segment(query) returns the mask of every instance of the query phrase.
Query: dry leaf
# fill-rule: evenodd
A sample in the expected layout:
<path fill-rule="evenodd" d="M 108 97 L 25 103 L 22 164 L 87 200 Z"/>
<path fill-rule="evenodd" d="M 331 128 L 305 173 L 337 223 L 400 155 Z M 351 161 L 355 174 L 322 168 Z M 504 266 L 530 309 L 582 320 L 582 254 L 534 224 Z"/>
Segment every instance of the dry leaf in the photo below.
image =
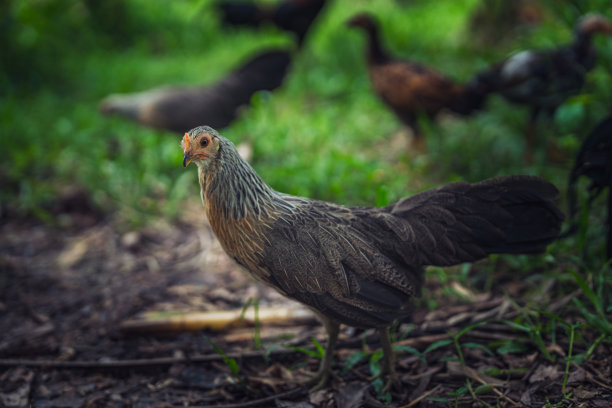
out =
<path fill-rule="evenodd" d="M 532 383 L 543 381 L 553 381 L 559 378 L 563 375 L 555 366 L 551 365 L 539 365 L 533 373 L 529 378 L 529 382 Z"/>

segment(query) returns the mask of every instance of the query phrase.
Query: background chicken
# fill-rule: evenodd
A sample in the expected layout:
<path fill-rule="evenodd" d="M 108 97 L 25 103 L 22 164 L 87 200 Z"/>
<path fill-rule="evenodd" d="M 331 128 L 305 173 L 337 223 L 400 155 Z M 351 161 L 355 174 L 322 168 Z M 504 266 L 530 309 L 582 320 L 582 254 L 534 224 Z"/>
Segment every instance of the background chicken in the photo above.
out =
<path fill-rule="evenodd" d="M 480 259 L 492 253 L 539 253 L 557 237 L 563 216 L 553 202 L 558 194 L 556 188 L 543 179 L 531 176 L 520 176 L 491 179 L 475 184 L 455 183 L 406 198 L 386 207 L 350 207 L 279 193 L 266 184 L 238 154 L 233 144 L 210 127 L 200 126 L 186 133 L 183 140 L 184 166 L 194 161 L 197 165 L 203 203 L 209 223 L 227 253 L 256 277 L 277 289 L 282 293 L 313 308 L 321 318 L 329 334 L 327 350 L 315 380 L 321 386 L 328 381 L 331 358 L 341 323 L 359 327 L 374 327 L 379 329 L 385 357 L 384 372 L 392 374 L 393 362 L 388 328 L 395 320 L 409 315 L 411 297 L 418 295 L 423 281 L 423 268 L 427 265 L 447 266 Z"/>
<path fill-rule="evenodd" d="M 553 49 L 521 51 L 479 74 L 480 79 L 510 102 L 529 106 L 531 111 L 527 131 L 526 159 L 531 162 L 535 136 L 535 123 L 540 112 L 550 116 L 569 97 L 579 92 L 585 81 L 585 76 L 587 72 L 594 68 L 596 60 L 596 51 L 592 43 L 593 35 L 601 33 L 612 35 L 612 26 L 609 20 L 599 14 L 589 14 L 582 17 L 575 26 L 573 42 L 568 45 Z"/>
<path fill-rule="evenodd" d="M 366 59 L 371 80 L 375 91 L 378 95 L 391 109 L 403 123 L 411 128 L 416 138 L 420 136 L 417 121 L 420 115 L 424 114 L 433 119 L 442 109 L 447 109 L 457 114 L 467 115 L 481 108 L 488 93 L 487 87 L 476 78 L 468 84 L 464 85 L 459 84 L 440 72 L 416 62 L 397 59 L 389 54 L 382 45 L 378 23 L 372 15 L 365 13 L 361 13 L 350 19 L 347 23 L 350 27 L 357 27 L 365 31 L 368 39 L 368 44 L 366 50 Z"/>
<path fill-rule="evenodd" d="M 296 37 L 297 42 L 301 45 L 310 27 L 325 4 L 325 0 L 285 0 L 274 5 L 262 3 L 257 4 L 252 2 L 238 1 L 220 1 L 216 4 L 216 8 L 220 11 L 223 23 L 230 25 L 241 26 L 256 26 L 268 22 L 272 23 L 281 29 L 293 33 Z"/>
<path fill-rule="evenodd" d="M 612 259 L 612 232 L 610 228 L 610 217 L 612 213 L 612 197 L 610 193 L 612 186 L 612 114 L 602 120 L 590 133 L 583 143 L 577 155 L 569 177 L 568 187 L 569 219 L 572 224 L 565 236 L 576 231 L 579 223 L 578 216 L 578 195 L 577 190 L 580 177 L 585 176 L 590 179 L 588 205 L 606 189 L 608 189 L 607 214 L 606 220 L 607 236 L 606 256 Z"/>
<path fill-rule="evenodd" d="M 101 102 L 100 109 L 103 114 L 120 115 L 150 127 L 170 130 L 181 133 L 203 122 L 210 123 L 219 128 L 226 127 L 236 118 L 241 107 L 249 104 L 254 93 L 263 90 L 271 91 L 282 85 L 291 63 L 291 55 L 289 51 L 281 50 L 273 50 L 260 53 L 213 85 L 199 86 L 167 86 L 132 94 L 123 94 L 110 95 Z"/>

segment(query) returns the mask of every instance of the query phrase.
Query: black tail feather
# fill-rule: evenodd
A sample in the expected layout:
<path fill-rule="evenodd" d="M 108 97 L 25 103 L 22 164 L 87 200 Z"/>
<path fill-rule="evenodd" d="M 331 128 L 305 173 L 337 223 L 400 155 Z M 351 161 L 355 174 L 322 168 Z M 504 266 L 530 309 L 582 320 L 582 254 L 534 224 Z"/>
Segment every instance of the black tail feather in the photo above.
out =
<path fill-rule="evenodd" d="M 445 266 L 475 261 L 494 253 L 523 254 L 541 253 L 546 250 L 546 246 L 558 238 L 564 216 L 555 203 L 559 195 L 558 191 L 552 184 L 541 178 L 533 176 L 511 176 L 486 180 L 476 184 L 453 183 L 441 188 L 428 191 L 400 201 L 392 208 L 392 213 L 400 217 L 411 231 L 416 231 L 419 253 L 422 257 L 421 264 L 428 265 Z"/>

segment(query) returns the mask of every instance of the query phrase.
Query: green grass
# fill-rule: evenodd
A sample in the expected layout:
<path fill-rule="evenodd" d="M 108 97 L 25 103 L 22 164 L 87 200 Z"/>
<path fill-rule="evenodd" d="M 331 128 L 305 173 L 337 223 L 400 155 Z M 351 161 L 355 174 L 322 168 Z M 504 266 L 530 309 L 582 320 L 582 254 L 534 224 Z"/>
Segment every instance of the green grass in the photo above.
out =
<path fill-rule="evenodd" d="M 390 1 L 331 2 L 313 29 L 306 47 L 296 55 L 294 67 L 284 86 L 276 92 L 255 95 L 251 109 L 223 133 L 236 143 L 247 140 L 254 146 L 253 163 L 259 173 L 277 190 L 350 204 L 378 204 L 459 178 L 474 181 L 497 175 L 517 173 L 541 174 L 563 188 L 567 166 L 550 166 L 541 155 L 535 165 L 526 169 L 521 160 L 523 145 L 522 133 L 526 112 L 494 97 L 487 112 L 464 121 L 451 119 L 429 126 L 429 158 L 412 159 L 400 153 L 391 161 L 385 158 L 393 149 L 388 140 L 401 128 L 398 120 L 373 96 L 363 61 L 364 36 L 343 24 L 356 10 L 369 9 L 381 18 L 385 43 L 394 53 L 430 64 L 461 80 L 486 64 L 509 53 L 513 48 L 483 51 L 473 46 L 468 21 L 479 2 L 474 0 L 398 3 Z M 271 45 L 290 44 L 289 38 L 269 27 L 260 32 L 220 29 L 208 1 L 180 2 L 162 6 L 134 0 L 126 8 L 133 30 L 114 42 L 86 25 L 86 19 L 74 10 L 61 18 L 65 29 L 44 22 L 41 10 L 14 2 L 15 15 L 31 29 L 18 31 L 20 41 L 13 48 L 37 51 L 46 44 L 38 44 L 27 32 L 39 30 L 38 42 L 46 30 L 51 33 L 50 46 L 58 50 L 58 58 L 47 57 L 40 65 L 53 63 L 53 81 L 9 80 L 9 91 L 0 108 L 2 152 L 0 174 L 5 181 L 0 198 L 3 207 L 20 214 L 35 214 L 45 219 L 44 207 L 64 184 L 79 184 L 91 191 L 97 204 L 110 211 L 118 211 L 122 218 L 138 224 L 150 214 L 177 215 L 180 202 L 197 193 L 194 171 L 181 169 L 178 139 L 168 132 L 150 130 L 118 118 L 104 118 L 96 111 L 99 100 L 109 93 L 141 91 L 162 84 L 211 83 L 259 49 Z M 563 133 L 564 146 L 574 150 L 585 126 L 594 122 L 605 112 L 605 102 L 612 99 L 606 68 L 612 58 L 604 52 L 602 65 L 591 74 L 583 96 L 565 104 L 555 122 Z M 519 37 L 513 47 L 535 44 L 524 38 L 549 38 L 565 42 L 571 29 L 552 17 L 526 37 Z M 544 131 L 542 137 L 557 137 Z"/>
<path fill-rule="evenodd" d="M 179 202 L 196 194 L 195 174 L 187 175 L 181 167 L 178 139 L 170 133 L 150 130 L 118 118 L 104 118 L 96 111 L 99 100 L 109 93 L 134 92 L 169 83 L 207 83 L 215 80 L 260 48 L 275 44 L 289 44 L 287 38 L 270 28 L 259 34 L 237 30 L 222 31 L 210 11 L 208 2 L 178 2 L 162 7 L 134 0 L 128 14 L 138 16 L 134 38 L 125 38 L 127 45 L 113 46 L 78 24 L 85 24 L 82 17 L 63 17 L 67 32 L 54 27 L 51 45 L 59 50 L 59 56 L 52 60 L 59 79 L 43 83 L 31 90 L 31 81 L 12 87 L 0 110 L 3 132 L 0 174 L 7 182 L 2 192 L 2 207 L 21 214 L 36 214 L 45 219 L 45 206 L 64 184 L 79 184 L 91 191 L 96 203 L 109 210 L 118 211 L 122 218 L 135 223 L 152 214 L 176 215 Z M 254 98 L 252 109 L 222 133 L 236 142 L 247 140 L 254 144 L 254 166 L 272 186 L 282 191 L 352 204 L 375 203 L 382 191 L 392 199 L 445 181 L 443 174 L 428 180 L 422 167 L 417 169 L 406 159 L 391 163 L 381 160 L 378 153 L 385 150 L 388 137 L 399 128 L 399 123 L 371 93 L 363 61 L 364 37 L 359 33 L 348 29 L 343 23 L 356 8 L 339 1 L 330 4 L 313 31 L 307 47 L 297 55 L 293 71 L 283 88 L 272 94 L 261 94 Z M 407 56 L 415 52 L 426 61 L 438 66 L 453 65 L 466 46 L 457 39 L 464 30 L 464 21 L 475 1 L 446 2 L 447 9 L 422 3 L 398 10 L 394 1 L 378 2 L 374 10 L 381 18 L 390 48 Z M 16 14 L 35 29 L 49 29 L 46 24 L 36 23 L 36 8 L 19 7 Z M 444 24 L 434 24 L 429 36 L 417 35 L 437 16 L 443 17 Z M 432 59 L 425 55 L 433 44 L 440 49 Z M 73 50 L 71 38 L 80 30 L 84 30 Z M 411 16 L 418 17 L 418 24 L 407 24 L 403 20 Z M 356 7 L 373 9 L 369 2 L 359 2 Z M 469 67 L 469 56 L 462 55 L 463 67 Z M 469 68 L 463 68 L 463 78 L 469 73 Z"/>

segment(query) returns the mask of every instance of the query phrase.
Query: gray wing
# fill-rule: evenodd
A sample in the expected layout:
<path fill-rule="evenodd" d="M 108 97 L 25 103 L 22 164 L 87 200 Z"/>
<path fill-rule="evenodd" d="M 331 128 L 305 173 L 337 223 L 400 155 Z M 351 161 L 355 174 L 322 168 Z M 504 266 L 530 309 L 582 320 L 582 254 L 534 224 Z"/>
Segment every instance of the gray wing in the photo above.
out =
<path fill-rule="evenodd" d="M 377 210 L 364 211 L 361 215 L 359 210 L 313 201 L 290 214 L 279 219 L 268 236 L 271 243 L 265 250 L 264 266 L 270 273 L 266 280 L 287 295 L 317 309 L 327 316 L 353 326 L 378 327 L 388 326 L 396 319 L 409 313 L 409 300 L 420 288 L 422 272 L 420 266 L 415 268 L 406 264 L 398 263 L 392 250 L 386 255 L 378 238 L 384 228 L 391 237 L 392 233 L 379 218 L 368 216 Z"/>

